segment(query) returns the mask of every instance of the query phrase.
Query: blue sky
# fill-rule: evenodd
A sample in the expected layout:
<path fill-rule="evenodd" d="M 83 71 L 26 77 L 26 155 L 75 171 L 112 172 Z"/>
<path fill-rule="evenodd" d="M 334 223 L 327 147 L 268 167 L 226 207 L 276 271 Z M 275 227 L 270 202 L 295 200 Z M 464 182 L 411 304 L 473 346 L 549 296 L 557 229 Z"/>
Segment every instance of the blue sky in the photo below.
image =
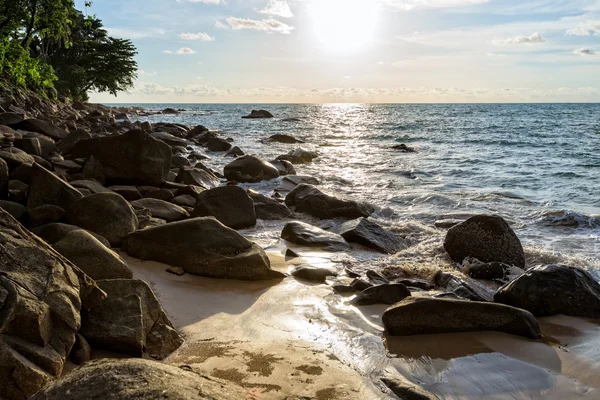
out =
<path fill-rule="evenodd" d="M 135 88 L 117 97 L 94 93 L 91 100 L 102 102 L 254 102 L 505 102 L 600 101 L 600 0 L 225 0 L 96 0 L 91 9 L 104 23 L 112 35 L 131 39 L 137 47 L 139 70 Z M 76 0 L 77 6 L 83 9 L 83 1 Z"/>

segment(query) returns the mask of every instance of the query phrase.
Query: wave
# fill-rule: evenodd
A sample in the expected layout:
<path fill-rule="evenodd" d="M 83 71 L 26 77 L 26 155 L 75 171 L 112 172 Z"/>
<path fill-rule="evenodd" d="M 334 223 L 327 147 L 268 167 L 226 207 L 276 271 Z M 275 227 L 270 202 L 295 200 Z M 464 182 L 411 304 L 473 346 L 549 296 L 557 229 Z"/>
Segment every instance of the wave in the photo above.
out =
<path fill-rule="evenodd" d="M 547 210 L 545 211 L 540 211 L 533 214 L 532 216 L 536 223 L 547 226 L 594 229 L 600 228 L 600 216 L 592 216 L 568 210 Z"/>

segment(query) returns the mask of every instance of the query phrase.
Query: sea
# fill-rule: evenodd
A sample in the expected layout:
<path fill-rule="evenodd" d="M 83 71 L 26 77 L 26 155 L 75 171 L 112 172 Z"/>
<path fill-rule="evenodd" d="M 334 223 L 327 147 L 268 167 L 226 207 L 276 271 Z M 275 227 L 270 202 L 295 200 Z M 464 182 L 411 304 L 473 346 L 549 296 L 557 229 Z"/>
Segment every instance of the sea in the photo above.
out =
<path fill-rule="evenodd" d="M 452 268 L 442 246 L 446 229 L 436 227 L 436 223 L 463 220 L 475 214 L 495 214 L 504 217 L 511 225 L 523 243 L 528 266 L 549 263 L 560 263 L 584 267 L 600 281 L 600 104 L 240 104 L 110 104 L 114 106 L 139 106 L 156 112 L 168 107 L 184 110 L 178 115 L 155 115 L 132 118 L 141 121 L 178 123 L 192 126 L 203 125 L 230 139 L 247 154 L 256 154 L 269 161 L 298 147 L 317 152 L 319 156 L 313 163 L 295 166 L 299 175 L 309 175 L 318 179 L 323 190 L 345 198 L 369 202 L 377 207 L 376 221 L 411 241 L 412 247 L 394 256 L 373 256 L 359 251 L 346 256 L 356 265 L 368 264 L 365 268 L 400 266 L 416 268 Z M 257 228 L 244 233 L 262 243 L 277 242 L 282 222 L 259 221 Z M 300 145 L 266 143 L 266 138 L 278 133 L 291 135 L 306 142 Z M 243 185 L 271 196 L 282 178 L 274 181 Z M 211 158 L 203 163 L 220 171 L 231 159 L 216 153 L 207 153 Z M 249 120 L 240 118 L 254 109 L 267 109 L 276 116 L 272 119 Z M 340 221 L 318 221 L 306 218 L 310 222 L 334 230 Z M 414 148 L 415 153 L 405 153 L 392 147 L 401 144 Z"/>

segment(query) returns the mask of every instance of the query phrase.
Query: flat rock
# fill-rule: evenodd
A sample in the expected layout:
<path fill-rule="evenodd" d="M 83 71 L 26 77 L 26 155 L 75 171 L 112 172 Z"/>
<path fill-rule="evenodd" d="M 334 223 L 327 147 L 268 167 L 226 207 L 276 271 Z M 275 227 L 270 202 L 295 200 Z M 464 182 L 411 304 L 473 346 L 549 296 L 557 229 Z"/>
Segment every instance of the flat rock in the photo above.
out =
<path fill-rule="evenodd" d="M 225 186 L 204 191 L 197 196 L 197 201 L 195 207 L 194 214 L 201 217 L 212 216 L 225 225 L 233 229 L 239 229 L 251 227 L 256 225 L 256 217 L 254 203 L 243 188 L 236 186 Z"/>
<path fill-rule="evenodd" d="M 286 205 L 295 207 L 296 211 L 305 213 L 321 219 L 337 218 L 338 217 L 352 219 L 363 217 L 367 217 L 374 212 L 374 208 L 367 204 L 354 201 L 340 199 L 324 193 L 312 185 L 302 184 L 292 190 L 286 197 L 285 201 Z"/>
<path fill-rule="evenodd" d="M 269 137 L 269 141 L 277 142 L 281 143 L 290 144 L 300 143 L 304 143 L 304 141 L 298 139 L 292 136 L 283 134 L 276 134 Z"/>
<path fill-rule="evenodd" d="M 324 230 L 306 223 L 298 221 L 293 221 L 286 224 L 281 233 L 281 238 L 298 245 L 314 247 L 326 247 L 331 250 L 336 251 L 344 251 L 350 249 L 349 244 L 338 234 Z"/>
<path fill-rule="evenodd" d="M 357 243 L 385 254 L 394 254 L 408 247 L 397 235 L 383 228 L 375 222 L 365 218 L 344 223 L 340 229 L 341 236 L 347 241 L 353 243 Z"/>

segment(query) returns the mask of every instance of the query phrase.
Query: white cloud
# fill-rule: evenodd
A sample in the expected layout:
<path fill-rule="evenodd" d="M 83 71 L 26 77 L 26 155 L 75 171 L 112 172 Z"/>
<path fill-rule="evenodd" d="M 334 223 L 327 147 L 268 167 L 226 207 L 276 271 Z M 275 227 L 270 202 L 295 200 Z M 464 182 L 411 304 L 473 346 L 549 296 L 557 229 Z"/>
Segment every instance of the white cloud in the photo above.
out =
<path fill-rule="evenodd" d="M 215 28 L 220 29 L 229 29 L 229 27 L 230 26 L 226 25 L 220 21 L 217 20 L 215 23 Z"/>
<path fill-rule="evenodd" d="M 269 0 L 267 4 L 263 9 L 258 11 L 259 13 L 277 16 L 285 18 L 290 18 L 294 16 L 291 10 L 290 6 L 286 0 Z"/>
<path fill-rule="evenodd" d="M 420 8 L 436 8 L 459 7 L 471 6 L 488 3 L 491 0 L 382 0 L 383 3 L 398 9 L 408 11 Z"/>
<path fill-rule="evenodd" d="M 214 41 L 215 39 L 216 38 L 212 37 L 206 33 L 199 32 L 197 33 L 182 33 L 180 34 L 180 38 L 186 40 L 193 40 L 210 41 Z"/>
<path fill-rule="evenodd" d="M 112 36 L 130 39 L 138 39 L 159 36 L 163 35 L 167 32 L 163 29 L 158 28 L 149 30 L 135 30 L 127 28 L 106 28 L 107 32 Z"/>
<path fill-rule="evenodd" d="M 172 54 L 178 54 L 182 55 L 193 54 L 195 53 L 195 51 L 191 49 L 186 47 L 183 47 L 174 52 L 170 50 L 164 50 L 163 53 Z"/>
<path fill-rule="evenodd" d="M 212 4 L 217 5 L 221 4 L 225 4 L 225 0 L 175 0 L 179 3 L 185 1 L 193 3 L 197 3 Z"/>
<path fill-rule="evenodd" d="M 600 34 L 600 22 L 588 21 L 580 22 L 575 28 L 567 29 L 566 31 L 566 35 L 573 36 L 594 36 Z"/>
<path fill-rule="evenodd" d="M 597 54 L 597 53 L 594 49 L 588 48 L 581 48 L 574 50 L 574 52 L 572 53 L 582 56 L 592 56 Z"/>
<path fill-rule="evenodd" d="M 235 30 L 247 29 L 260 31 L 271 32 L 278 32 L 284 34 L 290 34 L 295 28 L 291 26 L 271 18 L 264 20 L 256 20 L 233 17 L 227 18 L 227 22 L 232 29 Z"/>
<path fill-rule="evenodd" d="M 138 70 L 137 73 L 140 76 L 156 76 L 157 74 L 157 72 L 156 71 L 150 72 L 148 72 L 144 70 Z"/>
<path fill-rule="evenodd" d="M 491 42 L 496 45 L 501 45 L 524 44 L 538 44 L 545 43 L 547 40 L 539 33 L 535 32 L 529 36 L 524 35 L 520 35 L 503 39 L 495 39 Z"/>

